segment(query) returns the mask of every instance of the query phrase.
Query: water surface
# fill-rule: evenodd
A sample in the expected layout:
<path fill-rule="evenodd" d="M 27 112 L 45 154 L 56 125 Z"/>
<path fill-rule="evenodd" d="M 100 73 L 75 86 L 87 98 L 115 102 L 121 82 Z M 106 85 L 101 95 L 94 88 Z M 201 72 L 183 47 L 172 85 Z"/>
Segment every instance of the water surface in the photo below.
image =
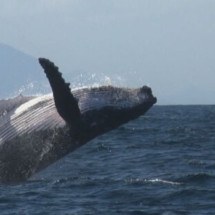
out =
<path fill-rule="evenodd" d="M 18 185 L 0 185 L 0 206 L 1 214 L 75 214 L 79 215 L 94 214 L 120 214 L 139 215 L 152 214 L 173 215 L 178 214 L 182 215 L 191 214 L 215 214 L 215 141 L 215 106 L 155 106 L 146 115 L 92 141 L 46 169 L 26 182 Z"/>

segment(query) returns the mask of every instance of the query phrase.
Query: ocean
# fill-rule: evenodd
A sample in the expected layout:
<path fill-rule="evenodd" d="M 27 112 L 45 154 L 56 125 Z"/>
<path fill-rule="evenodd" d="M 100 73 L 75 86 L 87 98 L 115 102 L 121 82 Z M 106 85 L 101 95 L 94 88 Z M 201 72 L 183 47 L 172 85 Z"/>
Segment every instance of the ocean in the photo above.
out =
<path fill-rule="evenodd" d="M 27 181 L 17 185 L 0 185 L 0 214 L 33 214 L 92 215 L 96 214 L 111 215 L 119 214 L 126 215 L 194 215 L 215 214 L 215 113 L 215 106 L 155 106 L 145 115 L 115 130 L 97 138 L 87 144 L 31 178 Z"/>

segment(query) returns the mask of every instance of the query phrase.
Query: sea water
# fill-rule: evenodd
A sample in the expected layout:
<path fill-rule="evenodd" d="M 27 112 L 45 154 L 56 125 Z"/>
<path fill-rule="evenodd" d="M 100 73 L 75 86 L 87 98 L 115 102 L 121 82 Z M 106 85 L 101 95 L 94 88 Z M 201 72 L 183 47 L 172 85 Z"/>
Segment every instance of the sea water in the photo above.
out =
<path fill-rule="evenodd" d="M 26 182 L 16 185 L 0 185 L 0 214 L 73 214 L 81 215 L 94 214 L 113 215 L 117 214 L 134 215 L 156 214 L 167 215 L 192 215 L 215 214 L 215 106 L 155 106 L 145 115 L 115 130 L 97 138 L 87 144 L 33 177 Z"/>

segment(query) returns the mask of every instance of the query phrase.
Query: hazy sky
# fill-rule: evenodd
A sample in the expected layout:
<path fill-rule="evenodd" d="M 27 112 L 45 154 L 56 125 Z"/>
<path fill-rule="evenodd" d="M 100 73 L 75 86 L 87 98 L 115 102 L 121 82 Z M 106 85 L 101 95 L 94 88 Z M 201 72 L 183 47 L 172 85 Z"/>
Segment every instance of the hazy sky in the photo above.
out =
<path fill-rule="evenodd" d="M 215 103 L 215 0 L 209 0 L 36 0 L 1 0 L 0 15 L 0 43 L 5 43 L 36 57 L 44 56 L 54 61 L 71 80 L 77 71 L 83 73 L 83 78 L 87 74 L 95 74 L 110 77 L 112 83 L 128 86 L 140 86 L 144 84 L 150 85 L 158 99 L 160 104 L 196 104 Z"/>

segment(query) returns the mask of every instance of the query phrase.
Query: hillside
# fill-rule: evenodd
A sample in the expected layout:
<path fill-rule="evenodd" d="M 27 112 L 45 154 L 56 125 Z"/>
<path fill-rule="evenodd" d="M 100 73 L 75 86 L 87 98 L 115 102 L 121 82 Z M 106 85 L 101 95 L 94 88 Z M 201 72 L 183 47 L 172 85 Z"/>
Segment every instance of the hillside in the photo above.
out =
<path fill-rule="evenodd" d="M 35 93 L 41 85 L 44 80 L 44 74 L 41 72 L 42 70 L 38 63 L 37 59 L 18 50 L 9 46 L 0 43 L 0 98 L 11 97 L 19 94 L 20 93 L 27 94 L 31 93 Z"/>

